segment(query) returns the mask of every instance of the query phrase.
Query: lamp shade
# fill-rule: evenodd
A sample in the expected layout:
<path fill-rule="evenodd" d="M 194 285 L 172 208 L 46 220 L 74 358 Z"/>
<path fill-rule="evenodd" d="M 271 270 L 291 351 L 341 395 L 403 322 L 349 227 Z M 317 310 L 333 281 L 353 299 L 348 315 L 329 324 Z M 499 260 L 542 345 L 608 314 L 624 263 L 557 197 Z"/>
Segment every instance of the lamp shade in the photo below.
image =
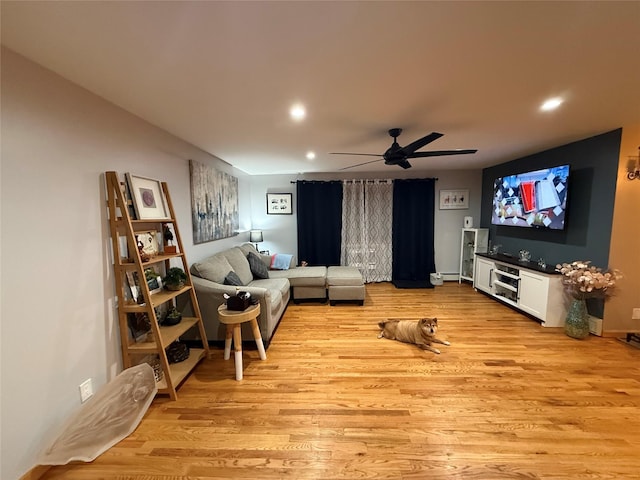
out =
<path fill-rule="evenodd" d="M 250 242 L 254 243 L 258 243 L 263 242 L 263 234 L 262 230 L 251 230 L 250 233 Z"/>

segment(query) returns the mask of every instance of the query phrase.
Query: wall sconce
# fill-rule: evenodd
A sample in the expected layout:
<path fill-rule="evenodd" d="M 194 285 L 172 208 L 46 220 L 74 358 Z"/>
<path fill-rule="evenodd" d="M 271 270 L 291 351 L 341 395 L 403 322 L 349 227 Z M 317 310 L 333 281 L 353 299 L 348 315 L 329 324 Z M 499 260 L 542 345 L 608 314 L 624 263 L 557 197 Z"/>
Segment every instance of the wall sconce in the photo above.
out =
<path fill-rule="evenodd" d="M 627 170 L 628 172 L 626 177 L 630 180 L 636 179 L 640 179 L 640 147 L 638 147 L 639 155 L 635 156 L 629 156 L 628 159 Z"/>
<path fill-rule="evenodd" d="M 258 243 L 263 242 L 263 234 L 262 230 L 251 230 L 250 233 L 250 242 L 255 244 L 255 248 L 259 251 L 258 247 Z"/>

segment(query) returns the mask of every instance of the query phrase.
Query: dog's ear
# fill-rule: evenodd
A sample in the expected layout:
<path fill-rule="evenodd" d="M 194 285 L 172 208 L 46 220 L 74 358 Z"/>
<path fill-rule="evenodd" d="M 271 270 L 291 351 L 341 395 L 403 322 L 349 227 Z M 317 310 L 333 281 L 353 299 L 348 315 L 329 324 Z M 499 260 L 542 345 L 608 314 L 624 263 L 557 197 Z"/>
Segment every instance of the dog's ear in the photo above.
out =
<path fill-rule="evenodd" d="M 438 319 L 434 317 L 432 320 L 433 322 L 433 324 L 437 325 L 438 321 Z"/>

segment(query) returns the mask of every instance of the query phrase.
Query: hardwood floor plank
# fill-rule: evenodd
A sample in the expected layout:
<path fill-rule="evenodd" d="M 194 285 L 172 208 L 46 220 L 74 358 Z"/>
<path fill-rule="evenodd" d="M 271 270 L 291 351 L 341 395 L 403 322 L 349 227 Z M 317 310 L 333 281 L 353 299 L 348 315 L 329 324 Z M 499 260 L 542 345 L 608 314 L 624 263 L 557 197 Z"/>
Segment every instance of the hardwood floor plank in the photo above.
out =
<path fill-rule="evenodd" d="M 530 318 L 474 291 L 468 284 L 447 283 L 434 289 L 399 290 L 388 284 L 368 284 L 365 305 L 290 304 L 262 362 L 256 350 L 244 350 L 244 380 L 235 382 L 234 360 L 224 361 L 221 349 L 214 349 L 212 358 L 203 361 L 180 388 L 178 401 L 157 397 L 137 430 L 91 463 L 53 467 L 42 477 L 46 480 L 118 479 L 122 480 L 311 479 L 483 479 L 637 479 L 640 466 L 640 351 L 613 339 L 593 337 L 580 341 L 567 337 L 561 329 L 546 329 Z M 389 318 L 417 319 L 430 316 L 439 317 L 439 338 L 450 340 L 452 346 L 440 346 L 440 356 L 408 344 L 377 338 L 379 321 Z"/>

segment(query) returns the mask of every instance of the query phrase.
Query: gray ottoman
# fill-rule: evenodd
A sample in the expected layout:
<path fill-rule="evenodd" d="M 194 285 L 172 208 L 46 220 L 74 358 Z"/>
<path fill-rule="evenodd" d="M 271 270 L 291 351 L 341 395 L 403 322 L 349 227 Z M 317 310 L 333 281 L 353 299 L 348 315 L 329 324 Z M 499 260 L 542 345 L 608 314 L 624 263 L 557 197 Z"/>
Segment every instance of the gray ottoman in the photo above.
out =
<path fill-rule="evenodd" d="M 345 266 L 332 266 L 327 268 L 327 280 L 328 294 L 330 305 L 335 305 L 338 301 L 351 302 L 357 302 L 363 306 L 366 292 L 362 276 L 358 268 Z"/>

